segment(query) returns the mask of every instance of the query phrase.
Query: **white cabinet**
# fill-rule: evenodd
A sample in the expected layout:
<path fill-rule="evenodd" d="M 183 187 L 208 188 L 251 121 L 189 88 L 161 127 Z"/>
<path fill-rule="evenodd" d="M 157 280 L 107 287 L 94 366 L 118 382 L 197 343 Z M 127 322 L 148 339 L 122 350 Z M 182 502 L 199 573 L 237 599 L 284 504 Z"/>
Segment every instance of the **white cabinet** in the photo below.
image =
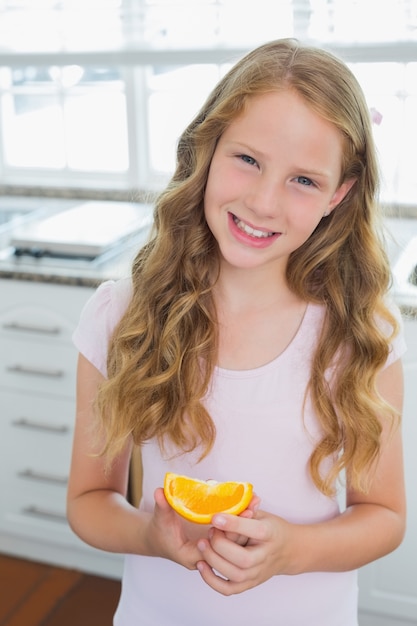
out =
<path fill-rule="evenodd" d="M 405 397 L 403 424 L 406 484 L 408 503 L 408 515 L 406 536 L 402 545 L 393 553 L 363 568 L 360 573 L 360 608 L 371 615 L 360 624 L 389 624 L 393 626 L 417 624 L 417 457 L 416 453 L 417 443 L 417 319 L 409 319 L 404 321 L 408 350 L 404 357 Z M 386 616 L 386 621 L 380 622 L 377 616 Z M 371 614 L 377 618 L 372 622 Z"/>
<path fill-rule="evenodd" d="M 65 517 L 66 487 L 69 469 L 75 411 L 76 351 L 71 342 L 71 336 L 84 304 L 93 291 L 88 288 L 26 281 L 0 280 L 0 551 L 104 575 L 119 577 L 121 572 L 121 557 L 96 550 L 82 543 L 71 531 Z"/>

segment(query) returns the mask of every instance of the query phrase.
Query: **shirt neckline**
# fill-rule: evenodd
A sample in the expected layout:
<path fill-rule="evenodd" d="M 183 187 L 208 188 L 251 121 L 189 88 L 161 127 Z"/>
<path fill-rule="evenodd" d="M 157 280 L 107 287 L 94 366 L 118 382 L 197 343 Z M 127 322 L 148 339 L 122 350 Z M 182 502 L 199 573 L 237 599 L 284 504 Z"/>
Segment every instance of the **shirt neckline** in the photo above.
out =
<path fill-rule="evenodd" d="M 296 332 L 291 340 L 284 349 L 283 351 L 270 361 L 255 368 L 238 370 L 224 368 L 216 365 L 214 371 L 219 376 L 231 378 L 249 378 L 262 375 L 268 370 L 274 368 L 276 364 L 282 360 L 285 360 L 288 356 L 300 343 L 304 342 L 304 336 L 310 326 L 310 321 L 318 307 L 313 305 L 312 303 L 307 303 L 307 305 L 300 323 Z"/>

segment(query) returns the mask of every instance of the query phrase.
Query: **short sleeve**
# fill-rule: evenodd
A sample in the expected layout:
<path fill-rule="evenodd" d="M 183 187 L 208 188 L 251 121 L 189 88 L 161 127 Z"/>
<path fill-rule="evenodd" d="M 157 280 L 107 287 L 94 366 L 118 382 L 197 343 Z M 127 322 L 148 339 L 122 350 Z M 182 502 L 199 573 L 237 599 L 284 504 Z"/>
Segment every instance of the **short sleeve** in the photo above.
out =
<path fill-rule="evenodd" d="M 107 281 L 101 284 L 89 299 L 82 310 L 80 315 L 79 322 L 72 336 L 73 343 L 79 352 L 89 361 L 106 377 L 107 373 L 107 356 L 109 342 L 115 328 L 125 312 L 132 295 L 132 286 L 130 278 L 117 281 Z"/>

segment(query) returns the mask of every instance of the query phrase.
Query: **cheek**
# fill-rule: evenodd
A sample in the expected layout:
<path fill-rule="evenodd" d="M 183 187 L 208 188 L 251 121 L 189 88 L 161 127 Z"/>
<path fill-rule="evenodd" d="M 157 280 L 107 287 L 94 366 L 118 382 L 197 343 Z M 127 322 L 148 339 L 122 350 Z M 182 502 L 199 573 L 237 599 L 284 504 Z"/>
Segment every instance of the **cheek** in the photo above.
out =
<path fill-rule="evenodd" d="M 216 189 L 218 185 L 217 182 L 218 178 L 216 174 L 214 166 L 212 165 L 209 171 L 205 188 L 204 197 L 204 205 L 211 204 L 216 196 L 217 194 Z"/>
<path fill-rule="evenodd" d="M 204 196 L 204 208 L 206 216 L 210 213 L 212 213 L 221 207 L 227 202 L 229 195 L 229 186 L 227 180 L 223 177 L 215 175 L 215 172 L 211 172 L 209 175 L 206 186 Z"/>
<path fill-rule="evenodd" d="M 327 208 L 323 202 L 318 202 L 313 199 L 309 200 L 305 200 L 302 202 L 295 202 L 292 207 L 292 210 L 287 214 L 294 226 L 298 226 L 301 231 L 307 231 L 314 230 L 322 218 Z"/>
<path fill-rule="evenodd" d="M 218 211 L 217 209 L 218 205 L 218 198 L 215 190 L 212 184 L 208 183 L 205 190 L 204 199 L 204 213 L 205 219 L 211 231 L 212 229 L 213 223 L 215 216 Z"/>
<path fill-rule="evenodd" d="M 245 186 L 246 180 L 242 173 L 237 170 L 229 160 L 219 160 L 213 159 L 208 175 L 206 186 L 206 194 L 208 199 L 219 203 L 235 197 L 240 196 Z"/>
<path fill-rule="evenodd" d="M 310 238 L 320 222 L 323 218 L 324 209 L 317 210 L 318 209 L 304 210 L 294 210 L 291 215 L 289 228 L 291 228 L 300 246 L 301 245 Z"/>

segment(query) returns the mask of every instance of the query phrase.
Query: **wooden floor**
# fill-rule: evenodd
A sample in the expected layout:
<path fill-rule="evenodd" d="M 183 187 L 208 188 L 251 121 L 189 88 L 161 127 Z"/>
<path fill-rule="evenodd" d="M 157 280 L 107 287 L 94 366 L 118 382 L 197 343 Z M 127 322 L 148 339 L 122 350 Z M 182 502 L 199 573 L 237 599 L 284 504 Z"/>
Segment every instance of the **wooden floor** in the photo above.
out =
<path fill-rule="evenodd" d="M 74 570 L 64 569 L 0 555 L 0 626 L 112 626 L 112 620 L 120 592 L 120 582 L 84 574 Z"/>

